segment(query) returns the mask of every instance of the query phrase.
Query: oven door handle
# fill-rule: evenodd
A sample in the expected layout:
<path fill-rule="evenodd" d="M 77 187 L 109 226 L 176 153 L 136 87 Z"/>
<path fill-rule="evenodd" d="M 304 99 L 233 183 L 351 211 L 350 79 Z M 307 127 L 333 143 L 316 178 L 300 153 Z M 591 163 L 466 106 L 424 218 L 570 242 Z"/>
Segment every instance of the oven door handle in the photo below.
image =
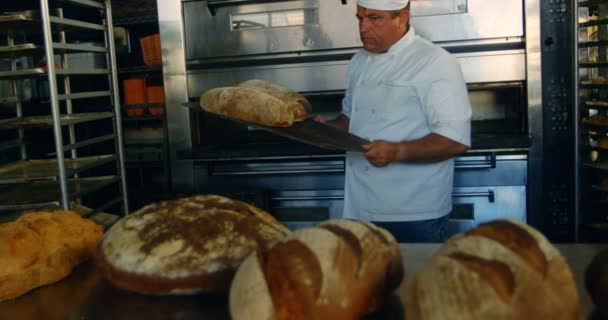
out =
<path fill-rule="evenodd" d="M 214 171 L 210 170 L 210 175 L 215 176 L 231 176 L 254 175 L 263 175 L 286 174 L 303 174 L 326 173 L 340 173 L 344 172 L 344 169 L 318 169 L 314 170 L 263 170 L 255 171 L 251 170 L 239 171 Z"/>
<path fill-rule="evenodd" d="M 456 192 L 452 193 L 452 197 L 459 198 L 484 197 L 487 197 L 490 203 L 494 203 L 495 201 L 495 191 L 493 190 L 489 190 L 486 192 Z"/>
<path fill-rule="evenodd" d="M 286 196 L 272 197 L 271 200 L 274 201 L 306 201 L 327 200 L 343 200 L 345 196 L 331 196 L 327 195 L 329 196 Z"/>
<path fill-rule="evenodd" d="M 491 153 L 486 160 L 479 160 L 459 161 L 455 161 L 455 169 L 492 169 L 496 168 L 496 153 Z"/>
<path fill-rule="evenodd" d="M 286 1 L 291 1 L 289 0 L 207 0 L 207 5 L 210 12 L 212 16 L 215 16 L 216 8 L 230 6 L 242 5 L 249 4 L 264 3 Z M 347 0 L 340 0 L 343 5 L 347 5 Z"/>

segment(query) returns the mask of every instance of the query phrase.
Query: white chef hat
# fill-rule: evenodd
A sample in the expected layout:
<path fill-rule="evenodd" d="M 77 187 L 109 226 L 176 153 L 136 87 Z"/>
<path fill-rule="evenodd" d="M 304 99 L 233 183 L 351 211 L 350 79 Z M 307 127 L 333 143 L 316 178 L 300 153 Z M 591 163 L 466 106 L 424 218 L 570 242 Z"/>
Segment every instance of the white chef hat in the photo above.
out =
<path fill-rule="evenodd" d="M 357 5 L 370 9 L 389 11 L 398 10 L 403 9 L 408 4 L 409 0 L 357 0 Z"/>

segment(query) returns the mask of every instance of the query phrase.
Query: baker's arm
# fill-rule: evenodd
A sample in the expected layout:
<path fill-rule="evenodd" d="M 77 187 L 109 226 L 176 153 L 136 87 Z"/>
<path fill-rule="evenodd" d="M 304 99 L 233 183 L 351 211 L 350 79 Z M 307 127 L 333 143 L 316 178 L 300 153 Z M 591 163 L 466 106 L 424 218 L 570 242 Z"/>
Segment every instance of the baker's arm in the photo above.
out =
<path fill-rule="evenodd" d="M 387 165 L 392 162 L 398 161 L 424 163 L 437 162 L 451 158 L 461 154 L 468 150 L 467 146 L 436 133 L 432 133 L 420 139 L 404 142 L 390 142 L 383 140 L 377 140 L 363 146 L 366 157 L 371 164 L 378 167 L 382 167 Z"/>

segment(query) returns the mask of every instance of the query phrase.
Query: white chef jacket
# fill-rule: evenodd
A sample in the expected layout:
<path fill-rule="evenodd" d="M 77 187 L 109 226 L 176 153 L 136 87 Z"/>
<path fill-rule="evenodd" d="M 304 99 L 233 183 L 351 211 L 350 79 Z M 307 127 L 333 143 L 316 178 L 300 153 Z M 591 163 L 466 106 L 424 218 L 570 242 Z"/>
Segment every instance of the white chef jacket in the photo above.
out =
<path fill-rule="evenodd" d="M 417 36 L 411 27 L 408 32 L 385 53 L 377 54 L 362 50 L 356 53 L 350 63 L 345 97 L 342 104 L 342 113 L 350 118 L 349 132 L 372 141 L 380 139 L 395 142 L 415 140 L 434 132 L 470 147 L 470 130 L 471 108 L 465 83 L 458 62 L 448 52 Z M 378 168 L 371 165 L 361 152 L 347 152 L 345 183 L 344 218 L 368 221 L 413 221 L 439 218 L 452 210 L 452 193 L 454 168 L 454 159 L 433 163 L 416 163 L 394 162 L 385 167 Z"/>

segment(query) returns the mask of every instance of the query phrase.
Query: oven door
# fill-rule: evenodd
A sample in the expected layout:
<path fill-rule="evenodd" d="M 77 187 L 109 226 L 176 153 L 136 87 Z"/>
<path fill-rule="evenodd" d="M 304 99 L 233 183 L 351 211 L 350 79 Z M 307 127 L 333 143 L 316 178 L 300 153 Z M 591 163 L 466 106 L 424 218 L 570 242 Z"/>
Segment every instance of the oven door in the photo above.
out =
<path fill-rule="evenodd" d="M 411 0 L 412 23 L 417 34 L 430 41 L 435 42 L 470 41 L 474 40 L 524 37 L 523 22 L 524 13 L 522 0 L 503 0 L 499 1 L 477 0 Z"/>
<path fill-rule="evenodd" d="M 188 1 L 183 4 L 186 44 L 186 60 L 229 58 L 258 55 L 298 53 L 297 57 L 301 58 L 301 52 L 314 52 L 318 54 L 347 50 L 351 52 L 362 46 L 357 32 L 358 24 L 356 17 L 356 0 L 286 0 L 280 1 L 258 0 L 236 0 L 210 1 Z M 486 0 L 411 0 L 412 25 L 420 36 L 434 42 L 475 41 L 485 39 L 496 39 L 502 42 L 523 37 L 523 1 L 519 0 L 490 1 Z"/>

